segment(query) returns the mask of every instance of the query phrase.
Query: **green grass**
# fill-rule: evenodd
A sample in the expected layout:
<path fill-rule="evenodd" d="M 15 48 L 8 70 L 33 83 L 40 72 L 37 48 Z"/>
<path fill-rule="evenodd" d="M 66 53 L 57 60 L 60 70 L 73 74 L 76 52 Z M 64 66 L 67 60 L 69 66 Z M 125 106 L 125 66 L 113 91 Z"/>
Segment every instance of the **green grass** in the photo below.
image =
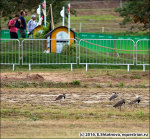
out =
<path fill-rule="evenodd" d="M 100 16 L 96 15 L 89 15 L 87 16 L 71 16 L 71 21 L 83 21 L 81 20 L 86 21 L 95 20 L 96 21 L 105 20 L 106 21 L 115 20 L 118 18 L 116 16 L 110 15 L 98 15 Z"/>
<path fill-rule="evenodd" d="M 56 83 L 58 82 L 43 81 L 39 82 L 33 81 L 32 82 L 28 81 L 19 81 L 3 82 L 1 83 L 1 87 L 4 88 L 35 88 L 33 87 L 40 88 L 65 88 L 70 87 L 68 88 L 73 87 L 80 87 L 80 81 L 74 80 L 76 81 L 68 82 L 64 82 L 66 83 L 60 82 Z"/>
<path fill-rule="evenodd" d="M 98 106 L 94 108 L 93 107 L 87 108 L 79 109 L 75 106 L 71 106 L 73 107 L 70 110 L 69 106 L 62 106 L 64 107 L 57 106 L 55 105 L 50 108 L 47 107 L 45 108 L 41 105 L 42 106 L 38 105 L 39 106 L 34 105 L 34 110 L 32 107 L 28 106 L 25 108 L 20 109 L 18 108 L 1 109 L 1 115 L 3 118 L 14 117 L 18 117 L 22 118 L 25 117 L 34 121 L 39 120 L 58 119 L 79 119 L 88 120 L 96 119 L 96 120 L 100 119 L 103 120 L 108 118 L 106 117 L 110 117 L 111 120 L 116 118 L 117 117 L 120 119 L 136 119 L 134 118 L 141 120 L 148 120 L 149 114 L 150 113 L 140 110 L 141 111 L 137 110 L 131 111 L 125 110 L 125 111 L 121 113 L 118 111 L 112 110 L 110 113 L 108 109 L 106 109 L 106 111 L 102 108 L 101 108 L 98 110 L 97 111 Z M 116 116 L 115 118 L 113 117 Z"/>
<path fill-rule="evenodd" d="M 117 84 L 116 87 L 121 88 L 123 88 L 125 86 L 124 83 L 125 82 L 121 82 Z"/>

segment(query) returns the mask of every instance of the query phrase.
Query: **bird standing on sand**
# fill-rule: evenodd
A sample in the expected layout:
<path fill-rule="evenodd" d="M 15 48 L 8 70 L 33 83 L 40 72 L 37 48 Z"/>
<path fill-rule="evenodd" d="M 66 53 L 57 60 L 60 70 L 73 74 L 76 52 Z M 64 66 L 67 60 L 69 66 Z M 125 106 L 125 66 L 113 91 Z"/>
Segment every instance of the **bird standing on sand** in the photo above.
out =
<path fill-rule="evenodd" d="M 66 95 L 64 93 L 63 95 L 59 95 L 55 100 L 55 101 L 60 100 L 60 101 L 65 99 L 66 97 Z"/>
<path fill-rule="evenodd" d="M 141 97 L 137 96 L 136 95 L 136 99 L 135 99 L 128 104 L 131 105 L 132 105 L 136 103 L 136 104 L 139 103 L 140 103 L 141 99 Z"/>
<path fill-rule="evenodd" d="M 109 99 L 110 101 L 118 97 L 117 93 L 115 92 L 113 92 L 113 94 Z"/>
<path fill-rule="evenodd" d="M 119 107 L 120 107 L 120 111 L 121 111 L 121 107 L 124 103 L 125 105 L 125 99 L 123 99 L 119 101 L 112 107 L 116 107 L 114 108 Z"/>

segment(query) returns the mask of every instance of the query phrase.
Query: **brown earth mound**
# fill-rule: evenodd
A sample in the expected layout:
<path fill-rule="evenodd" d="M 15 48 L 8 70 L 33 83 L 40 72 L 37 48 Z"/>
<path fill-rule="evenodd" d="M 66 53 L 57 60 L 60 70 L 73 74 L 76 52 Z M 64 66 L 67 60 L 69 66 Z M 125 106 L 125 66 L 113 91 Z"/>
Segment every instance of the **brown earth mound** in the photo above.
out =
<path fill-rule="evenodd" d="M 45 79 L 43 78 L 44 77 L 38 74 L 34 74 L 32 75 L 27 75 L 27 79 L 34 80 L 40 80 L 40 81 Z"/>

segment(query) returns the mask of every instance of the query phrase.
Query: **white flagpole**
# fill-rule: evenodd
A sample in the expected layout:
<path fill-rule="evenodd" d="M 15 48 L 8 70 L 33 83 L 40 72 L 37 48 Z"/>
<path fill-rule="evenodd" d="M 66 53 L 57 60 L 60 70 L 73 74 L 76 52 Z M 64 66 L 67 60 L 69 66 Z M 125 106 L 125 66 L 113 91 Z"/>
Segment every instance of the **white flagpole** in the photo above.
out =
<path fill-rule="evenodd" d="M 41 5 L 39 5 L 39 12 L 40 10 L 39 15 L 39 22 L 40 24 L 41 12 Z"/>
<path fill-rule="evenodd" d="M 45 7 L 44 11 L 45 9 L 45 16 L 44 20 L 45 26 L 46 28 L 46 0 L 44 0 Z"/>
<path fill-rule="evenodd" d="M 68 5 L 68 39 L 69 39 L 68 43 L 70 46 L 70 2 Z"/>
<path fill-rule="evenodd" d="M 63 13 L 64 17 L 63 15 L 63 21 L 62 25 L 65 26 L 65 7 L 63 7 Z"/>

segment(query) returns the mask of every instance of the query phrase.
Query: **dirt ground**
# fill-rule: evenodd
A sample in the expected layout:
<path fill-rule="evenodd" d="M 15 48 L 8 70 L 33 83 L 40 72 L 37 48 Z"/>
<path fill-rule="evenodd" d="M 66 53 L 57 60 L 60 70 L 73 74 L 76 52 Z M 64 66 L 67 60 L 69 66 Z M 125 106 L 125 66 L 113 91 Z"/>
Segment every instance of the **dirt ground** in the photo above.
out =
<path fill-rule="evenodd" d="M 50 72 L 22 72 L 24 71 L 16 72 L 10 72 L 12 73 L 7 72 L 1 73 L 1 78 L 2 82 L 17 81 L 48 81 L 57 83 L 60 82 L 64 83 L 66 82 L 70 82 L 76 80 L 80 81 L 82 85 L 83 84 L 87 84 L 90 86 L 95 84 L 98 83 L 105 86 L 106 84 L 106 86 L 111 83 L 112 84 L 124 83 L 124 85 L 129 86 L 127 85 L 132 85 L 136 86 L 140 85 L 144 85 L 147 87 L 149 87 L 149 71 L 144 72 L 140 71 L 132 71 L 128 72 L 125 70 L 90 70 L 87 72 L 86 72 L 83 70 L 77 70 L 73 72 L 61 70 L 57 70 L 57 71 L 54 70 Z"/>
<path fill-rule="evenodd" d="M 136 96 L 139 96 L 143 99 L 138 107 L 149 107 L 149 89 L 145 89 L 141 88 L 135 89 L 137 88 L 132 89 L 122 88 L 123 89 L 113 88 L 88 88 L 90 89 L 82 88 L 74 88 L 66 89 L 60 88 L 42 89 L 30 88 L 26 88 L 24 89 L 2 89 L 1 100 L 2 102 L 6 102 L 20 104 L 27 103 L 28 101 L 28 104 L 40 104 L 47 105 L 54 104 L 58 105 L 69 104 L 82 104 L 82 106 L 86 105 L 87 104 L 93 104 L 98 103 L 96 104 L 101 105 L 104 107 L 111 107 L 112 109 L 112 105 L 123 98 L 127 101 L 125 102 L 128 103 L 132 100 L 136 98 Z M 65 92 L 66 96 L 65 102 L 62 103 L 62 104 L 55 101 L 56 97 L 61 94 L 64 94 Z M 113 92 L 117 92 L 118 96 L 118 97 L 115 101 L 111 102 L 109 101 L 109 97 L 111 96 Z M 126 107 L 130 107 L 131 106 L 127 104 Z"/>
<path fill-rule="evenodd" d="M 124 133 L 148 133 L 149 131 L 149 72 L 135 71 L 127 72 L 124 70 L 91 70 L 87 72 L 80 70 L 72 71 L 74 72 L 63 70 L 50 70 L 52 71 L 34 72 L 26 72 L 22 71 L 16 72 L 1 72 L 1 86 L 2 84 L 1 93 L 1 136 L 4 138 L 18 138 L 22 137 L 27 138 L 38 138 L 36 137 L 45 138 L 79 138 L 79 132 L 106 132 L 117 133 L 115 132 Z M 26 87 L 21 88 L 16 86 L 10 86 L 14 82 L 19 82 L 40 84 L 43 82 L 47 82 L 60 83 L 72 83 L 73 81 L 77 81 L 81 83 L 78 85 L 55 87 L 46 87 L 42 86 L 34 88 L 32 87 Z M 114 108 L 113 105 L 123 98 L 126 100 L 126 104 L 122 106 L 122 110 L 120 112 L 119 108 Z M 136 96 L 140 96 L 141 100 L 140 104 L 131 106 L 127 103 L 136 98 Z M 66 94 L 66 99 L 63 101 L 55 101 L 57 96 L 64 93 Z M 118 96 L 114 101 L 108 101 L 113 92 L 117 92 Z M 11 84 L 7 87 L 2 85 L 4 84 Z"/>

